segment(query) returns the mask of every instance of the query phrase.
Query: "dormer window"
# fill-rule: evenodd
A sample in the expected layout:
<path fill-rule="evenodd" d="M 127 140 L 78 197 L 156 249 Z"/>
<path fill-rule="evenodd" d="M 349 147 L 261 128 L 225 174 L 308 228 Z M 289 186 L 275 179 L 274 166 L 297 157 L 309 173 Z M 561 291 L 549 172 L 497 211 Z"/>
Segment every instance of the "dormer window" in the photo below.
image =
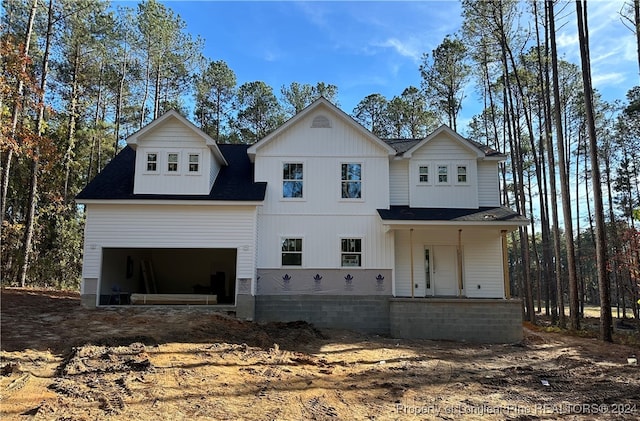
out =
<path fill-rule="evenodd" d="M 419 166 L 419 182 L 422 183 L 429 183 L 429 167 L 426 165 L 421 165 L 423 166 Z"/>
<path fill-rule="evenodd" d="M 149 172 L 157 172 L 158 155 L 157 153 L 147 153 L 146 171 Z"/>
<path fill-rule="evenodd" d="M 467 183 L 467 166 L 465 165 L 458 165 L 457 168 L 457 182 L 463 184 Z"/>
<path fill-rule="evenodd" d="M 168 153 L 167 156 L 167 172 L 172 173 L 177 173 L 178 171 L 179 154 L 174 152 L 175 153 Z"/>
<path fill-rule="evenodd" d="M 447 165 L 438 165 L 438 183 L 442 184 L 446 184 L 449 182 L 448 177 L 448 169 L 449 169 Z"/>
<path fill-rule="evenodd" d="M 200 171 L 200 155 L 198 154 L 189 154 L 189 162 L 188 169 L 190 173 L 196 173 Z"/>

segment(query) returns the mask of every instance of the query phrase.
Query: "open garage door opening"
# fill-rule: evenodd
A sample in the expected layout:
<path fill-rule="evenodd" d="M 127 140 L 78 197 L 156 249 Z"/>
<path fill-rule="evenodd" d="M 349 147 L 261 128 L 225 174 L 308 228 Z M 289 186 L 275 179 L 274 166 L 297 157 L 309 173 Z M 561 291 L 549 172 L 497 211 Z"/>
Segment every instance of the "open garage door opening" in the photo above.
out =
<path fill-rule="evenodd" d="M 211 305 L 220 304 L 235 305 L 237 250 L 228 248 L 197 249 L 153 248 L 104 248 L 102 254 L 99 305 L 160 304 L 174 305 L 178 304 Z"/>

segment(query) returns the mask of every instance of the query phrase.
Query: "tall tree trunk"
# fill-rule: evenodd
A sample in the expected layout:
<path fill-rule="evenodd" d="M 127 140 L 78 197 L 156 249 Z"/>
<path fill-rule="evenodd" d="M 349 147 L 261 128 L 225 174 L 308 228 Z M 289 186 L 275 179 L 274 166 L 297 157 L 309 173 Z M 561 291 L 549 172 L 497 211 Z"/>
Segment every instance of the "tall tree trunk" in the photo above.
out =
<path fill-rule="evenodd" d="M 556 132 L 558 143 L 558 164 L 560 175 L 561 193 L 565 232 L 565 239 L 569 280 L 570 329 L 574 330 L 578 330 L 580 325 L 579 312 L 579 303 L 578 299 L 573 227 L 569 187 L 569 178 L 567 172 L 567 168 L 565 154 L 565 146 L 560 99 L 559 84 L 559 75 L 555 30 L 555 19 L 553 7 L 553 0 L 551 0 L 549 5 L 550 17 L 549 21 L 550 27 L 550 35 L 552 59 L 552 71 L 554 102 L 554 108 Z"/>
<path fill-rule="evenodd" d="M 633 0 L 633 4 L 635 24 L 635 29 L 637 48 L 637 53 L 639 76 L 640 74 L 640 0 Z"/>
<path fill-rule="evenodd" d="M 145 74 L 145 79 L 144 92 L 141 104 L 140 112 L 139 129 L 144 125 L 145 117 L 146 106 L 146 102 L 148 98 L 149 90 L 149 86 L 151 71 L 151 57 L 152 56 L 148 55 L 147 60 Z M 116 141 L 117 143 L 117 138 Z"/>
<path fill-rule="evenodd" d="M 6 207 L 8 191 L 10 172 L 14 151 L 10 147 L 7 151 L 2 168 L 2 185 L 0 199 L 0 221 L 5 218 Z M 13 105 L 12 116 L 11 136 L 14 137 L 16 132 L 18 120 L 21 110 L 21 106 L 24 89 L 24 83 L 21 77 L 18 83 L 16 100 Z M 29 55 L 29 52 L 34 23 L 38 4 L 38 0 L 34 0 L 30 12 L 25 35 L 24 45 L 24 49 L 23 53 L 25 57 Z M 26 69 L 26 60 L 22 60 L 21 72 L 24 73 Z"/>
<path fill-rule="evenodd" d="M 48 73 L 49 59 L 53 25 L 53 0 L 49 0 L 48 13 L 47 29 L 40 87 L 39 109 L 37 127 L 38 144 L 35 145 L 32 160 L 28 210 L 25 225 L 25 231 L 23 247 L 23 260 L 19 275 L 20 284 L 22 287 L 26 286 L 26 277 L 32 252 L 32 247 L 36 212 L 39 163 L 39 146 L 44 130 L 44 108 L 46 92 L 46 82 Z"/>
<path fill-rule="evenodd" d="M 70 175 L 70 171 L 73 152 L 75 145 L 75 139 L 77 116 L 78 90 L 78 77 L 80 62 L 80 45 L 76 44 L 74 52 L 74 56 L 71 88 L 69 110 L 69 117 L 67 141 L 67 148 L 65 152 L 64 159 L 65 174 L 63 196 L 63 198 L 65 205 L 68 201 L 68 188 Z"/>
<path fill-rule="evenodd" d="M 585 105 L 591 162 L 596 231 L 596 257 L 598 272 L 598 279 L 601 308 L 600 309 L 600 337 L 602 341 L 612 342 L 612 320 L 610 300 L 610 285 L 607 271 L 606 238 L 604 215 L 598 154 L 593 104 L 590 65 L 588 31 L 587 5 L 585 0 L 583 8 L 582 0 L 576 0 L 576 8 L 580 49 L 585 100 Z"/>
<path fill-rule="evenodd" d="M 546 75 L 546 103 L 547 115 L 546 119 L 547 141 L 547 153 L 549 172 L 552 217 L 553 223 L 552 229 L 554 241 L 554 251 L 556 278 L 556 292 L 558 319 L 558 325 L 563 328 L 566 326 L 564 310 L 564 300 L 562 282 L 562 260 L 560 242 L 557 196 L 555 162 L 554 147 L 552 131 L 551 103 L 550 100 L 551 97 L 550 90 L 549 72 L 547 68 Z M 553 20 L 552 4 L 554 0 L 549 0 L 545 3 L 546 9 L 548 40 L 555 35 L 550 28 Z"/>

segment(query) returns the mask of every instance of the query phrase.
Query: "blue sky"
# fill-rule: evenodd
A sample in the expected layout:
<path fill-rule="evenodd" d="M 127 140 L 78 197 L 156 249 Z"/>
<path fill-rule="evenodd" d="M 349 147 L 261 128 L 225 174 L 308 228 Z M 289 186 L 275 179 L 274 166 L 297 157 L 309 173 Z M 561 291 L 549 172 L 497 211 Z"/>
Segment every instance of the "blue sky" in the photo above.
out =
<path fill-rule="evenodd" d="M 205 55 L 212 60 L 224 60 L 237 75 L 238 84 L 258 80 L 266 81 L 280 97 L 280 87 L 294 82 L 315 84 L 320 81 L 337 85 L 339 104 L 349 114 L 361 99 L 372 93 L 379 93 L 390 99 L 411 85 L 420 86 L 419 66 L 423 52 L 431 52 L 446 36 L 459 30 L 462 22 L 460 1 L 367 2 L 291 1 L 233 2 L 211 1 L 173 1 L 162 2 L 185 20 L 189 32 L 205 40 Z M 623 1 L 588 1 L 592 66 L 594 84 L 607 100 L 623 99 L 628 90 L 639 83 L 634 35 L 622 25 L 618 12 L 622 7 Z M 564 59 L 579 64 L 580 60 L 575 20 L 575 3 L 571 1 L 557 5 L 559 21 L 558 45 Z M 468 86 L 461 114 L 462 127 L 480 109 L 481 103 L 472 86 Z"/>

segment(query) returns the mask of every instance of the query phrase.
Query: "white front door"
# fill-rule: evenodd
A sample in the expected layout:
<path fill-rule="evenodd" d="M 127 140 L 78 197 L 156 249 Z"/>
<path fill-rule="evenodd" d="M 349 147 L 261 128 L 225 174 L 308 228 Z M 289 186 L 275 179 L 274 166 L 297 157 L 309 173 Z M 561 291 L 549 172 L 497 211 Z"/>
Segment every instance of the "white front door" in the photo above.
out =
<path fill-rule="evenodd" d="M 457 255 L 456 247 L 447 245 L 439 245 L 435 246 L 430 246 L 425 248 L 425 271 L 427 295 L 440 296 L 458 296 Z"/>

